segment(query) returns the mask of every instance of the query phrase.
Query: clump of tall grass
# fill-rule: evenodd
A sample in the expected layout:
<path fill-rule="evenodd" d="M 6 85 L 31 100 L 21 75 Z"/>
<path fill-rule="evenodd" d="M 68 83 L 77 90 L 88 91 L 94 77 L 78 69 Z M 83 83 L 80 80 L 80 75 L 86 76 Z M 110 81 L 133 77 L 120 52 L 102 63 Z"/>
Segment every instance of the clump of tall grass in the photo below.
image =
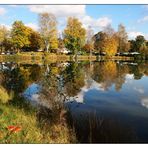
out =
<path fill-rule="evenodd" d="M 78 114 L 78 115 L 71 114 L 71 111 L 69 111 L 69 122 L 70 126 L 74 128 L 76 136 L 78 142 L 83 143 L 133 143 L 138 141 L 139 140 L 136 135 L 134 129 L 131 128 L 126 125 L 122 124 L 118 119 L 114 118 L 104 117 L 100 116 L 95 113 L 86 113 L 82 115 Z"/>
<path fill-rule="evenodd" d="M 11 93 L 9 95 L 7 91 L 4 87 L 0 86 L 0 100 L 2 103 L 6 103 L 13 98 L 13 92 L 9 92 Z"/>

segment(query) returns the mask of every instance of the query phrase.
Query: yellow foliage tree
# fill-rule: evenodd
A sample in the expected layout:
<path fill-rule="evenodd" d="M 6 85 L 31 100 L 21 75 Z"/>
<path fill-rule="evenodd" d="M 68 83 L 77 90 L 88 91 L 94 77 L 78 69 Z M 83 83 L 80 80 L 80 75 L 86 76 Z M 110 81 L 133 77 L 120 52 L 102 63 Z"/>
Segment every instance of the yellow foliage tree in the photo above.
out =
<path fill-rule="evenodd" d="M 83 46 L 85 43 L 86 31 L 82 26 L 82 24 L 77 18 L 73 17 L 69 17 L 68 20 L 67 26 L 65 30 L 64 31 L 64 39 L 65 47 L 69 49 L 72 53 L 76 55 L 78 51 L 80 51 Z"/>
<path fill-rule="evenodd" d="M 103 42 L 103 47 L 102 51 L 106 53 L 107 56 L 114 56 L 117 52 L 118 46 L 118 42 L 115 36 L 111 36 L 110 38 L 110 36 L 106 38 Z"/>

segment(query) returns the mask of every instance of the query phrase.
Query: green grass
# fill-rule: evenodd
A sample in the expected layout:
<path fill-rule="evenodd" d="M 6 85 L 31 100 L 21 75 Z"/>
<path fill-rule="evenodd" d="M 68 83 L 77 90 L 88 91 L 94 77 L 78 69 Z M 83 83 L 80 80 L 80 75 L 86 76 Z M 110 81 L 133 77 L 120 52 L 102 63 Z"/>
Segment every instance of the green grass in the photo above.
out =
<path fill-rule="evenodd" d="M 62 126 L 60 123 L 52 125 L 49 129 L 49 127 L 47 128 L 45 124 L 44 127 L 41 127 L 39 122 L 37 120 L 36 113 L 37 112 L 33 110 L 28 113 L 26 113 L 23 109 L 19 109 L 15 107 L 8 104 L 0 104 L 0 143 L 70 143 L 71 141 L 69 130 L 66 126 Z M 16 132 L 11 132 L 8 130 L 8 126 L 16 126 L 21 127 L 21 131 Z"/>
<path fill-rule="evenodd" d="M 44 111 L 46 111 L 47 112 L 42 112 L 42 107 L 34 107 L 27 101 L 16 93 L 8 92 L 5 88 L 0 85 L 0 143 L 70 143 L 74 141 L 75 137 L 72 131 L 68 126 L 67 123 L 66 118 L 65 116 L 64 120 L 60 120 L 60 112 L 65 108 L 61 108 L 58 113 L 56 110 L 50 111 L 50 109 Z M 17 127 L 21 129 L 20 131 L 10 131 L 9 127 L 12 126 Z M 57 120 L 52 120 L 50 116 L 51 114 L 53 118 L 53 119 Z"/>
<path fill-rule="evenodd" d="M 65 121 L 65 124 L 61 124 L 61 122 L 60 121 L 50 124 L 41 120 L 39 120 L 38 115 L 38 114 L 40 110 L 31 106 L 29 103 L 22 98 L 16 98 L 10 101 L 9 100 L 9 95 L 4 91 L 6 90 L 2 90 L 4 93 L 3 97 L 6 95 L 7 100 L 4 101 L 0 100 L 0 143 L 70 143 L 74 141 L 75 139 L 74 135 L 71 130 L 70 130 Z M 12 126 L 20 127 L 21 129 L 20 131 L 14 132 L 10 131 L 7 127 Z M 50 117 L 46 117 L 49 118 L 50 120 Z"/>

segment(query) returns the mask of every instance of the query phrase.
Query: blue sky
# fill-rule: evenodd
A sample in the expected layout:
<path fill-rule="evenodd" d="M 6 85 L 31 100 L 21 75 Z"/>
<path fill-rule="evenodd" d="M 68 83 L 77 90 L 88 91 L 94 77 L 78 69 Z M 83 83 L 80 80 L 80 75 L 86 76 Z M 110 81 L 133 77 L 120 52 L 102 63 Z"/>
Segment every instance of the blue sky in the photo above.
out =
<path fill-rule="evenodd" d="M 117 30 L 118 26 L 120 23 L 124 24 L 129 35 L 129 38 L 133 38 L 137 35 L 141 34 L 148 38 L 148 31 L 147 27 L 148 21 L 148 5 L 65 5 L 32 5 L 0 5 L 0 24 L 5 25 L 9 28 L 10 28 L 12 23 L 16 20 L 21 20 L 23 21 L 25 25 L 29 26 L 35 29 L 38 29 L 38 13 L 45 12 L 50 12 L 56 15 L 58 22 L 58 28 L 61 33 L 63 29 L 64 29 L 66 25 L 66 21 L 68 16 L 74 16 L 79 18 L 80 20 L 84 25 L 84 27 L 92 26 L 93 27 L 95 32 L 97 32 L 103 29 L 106 25 L 111 24 L 114 29 Z"/>

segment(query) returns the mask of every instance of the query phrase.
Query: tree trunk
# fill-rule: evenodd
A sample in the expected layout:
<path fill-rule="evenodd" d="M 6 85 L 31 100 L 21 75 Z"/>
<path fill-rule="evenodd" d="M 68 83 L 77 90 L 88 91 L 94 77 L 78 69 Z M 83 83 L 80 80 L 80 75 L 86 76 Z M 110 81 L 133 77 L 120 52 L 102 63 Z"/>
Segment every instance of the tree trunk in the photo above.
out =
<path fill-rule="evenodd" d="M 78 54 L 77 56 L 78 52 L 79 51 L 75 50 L 75 55 L 74 53 L 75 59 L 77 62 L 77 58 Z"/>
<path fill-rule="evenodd" d="M 49 44 L 47 44 L 46 49 L 47 52 L 49 52 Z"/>
<path fill-rule="evenodd" d="M 49 73 L 50 69 L 49 70 L 49 65 L 47 63 L 46 69 L 47 75 Z"/>
<path fill-rule="evenodd" d="M 92 51 L 90 49 L 90 56 L 89 54 L 90 58 L 92 55 Z"/>
<path fill-rule="evenodd" d="M 45 40 L 46 52 L 49 52 L 49 45 L 48 41 Z"/>

